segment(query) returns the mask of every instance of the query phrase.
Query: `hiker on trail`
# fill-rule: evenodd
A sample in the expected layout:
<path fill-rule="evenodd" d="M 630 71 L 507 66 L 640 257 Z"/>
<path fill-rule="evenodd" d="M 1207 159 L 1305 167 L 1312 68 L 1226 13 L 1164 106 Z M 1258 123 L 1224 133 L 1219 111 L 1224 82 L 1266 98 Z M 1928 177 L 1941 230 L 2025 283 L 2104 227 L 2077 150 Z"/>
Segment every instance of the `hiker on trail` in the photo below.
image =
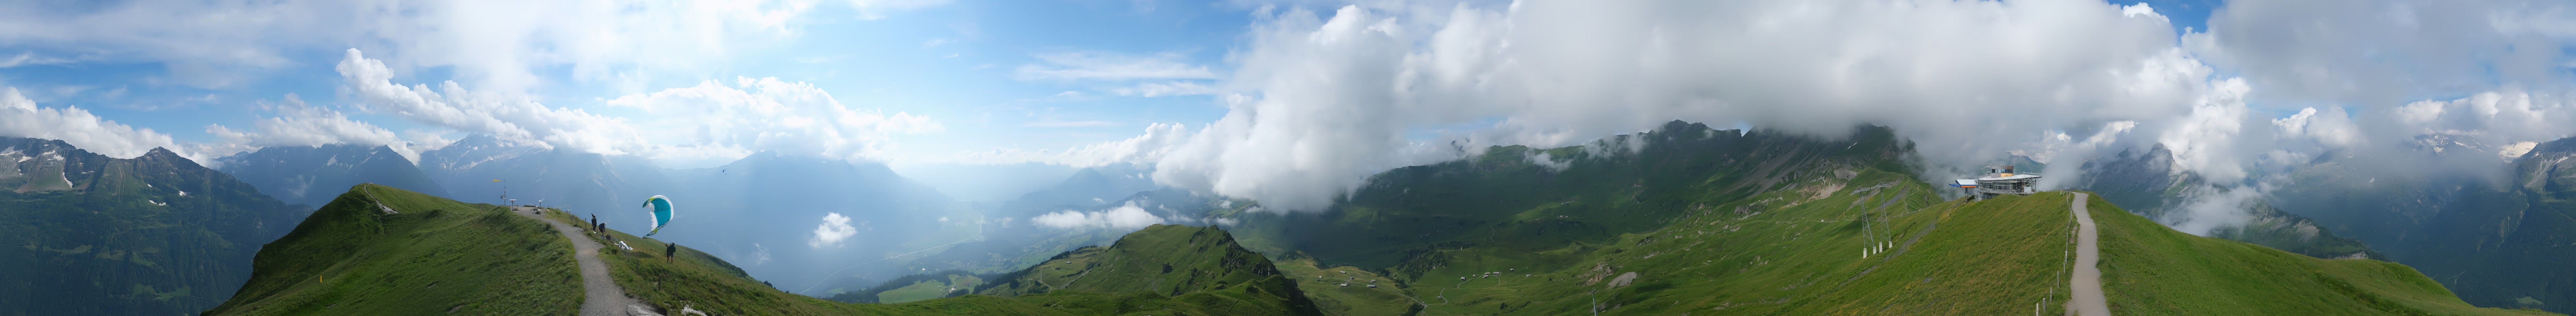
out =
<path fill-rule="evenodd" d="M 599 232 L 599 223 L 595 213 L 592 213 L 590 217 L 590 227 L 592 232 Z"/>
<path fill-rule="evenodd" d="M 666 262 L 670 261 L 671 256 L 675 255 L 676 251 L 676 243 L 666 243 L 666 251 L 665 258 Z"/>

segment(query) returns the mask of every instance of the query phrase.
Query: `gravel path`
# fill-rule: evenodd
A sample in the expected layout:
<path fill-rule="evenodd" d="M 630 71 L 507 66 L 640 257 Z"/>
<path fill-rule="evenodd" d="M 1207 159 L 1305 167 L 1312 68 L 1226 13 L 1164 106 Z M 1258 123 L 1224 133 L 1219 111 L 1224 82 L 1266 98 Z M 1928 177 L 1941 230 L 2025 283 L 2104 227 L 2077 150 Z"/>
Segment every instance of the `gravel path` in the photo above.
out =
<path fill-rule="evenodd" d="M 2071 208 L 2078 222 L 2077 252 L 2073 275 L 2071 279 L 2072 298 L 2067 304 L 2068 310 L 2073 314 L 2081 316 L 2111 316 L 2106 304 L 2106 298 L 2100 284 L 2101 273 L 2096 266 L 2099 262 L 2097 229 L 2086 207 L 2089 197 L 2083 193 L 2075 193 Z"/>
<path fill-rule="evenodd" d="M 643 303 L 627 295 L 622 288 L 614 283 L 605 264 L 595 255 L 605 246 L 586 237 L 581 228 L 533 214 L 535 208 L 513 207 L 512 212 L 518 215 L 540 220 L 550 224 L 574 244 L 576 257 L 583 280 L 585 298 L 580 309 L 580 316 L 624 316 L 653 315 Z"/>

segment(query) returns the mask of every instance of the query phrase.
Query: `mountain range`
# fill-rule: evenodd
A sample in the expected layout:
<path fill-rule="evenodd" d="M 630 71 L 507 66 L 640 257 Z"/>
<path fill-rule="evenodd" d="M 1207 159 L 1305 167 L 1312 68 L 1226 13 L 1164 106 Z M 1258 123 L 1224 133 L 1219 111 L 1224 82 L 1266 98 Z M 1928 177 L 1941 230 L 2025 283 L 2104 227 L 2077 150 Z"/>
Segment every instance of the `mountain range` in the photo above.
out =
<path fill-rule="evenodd" d="M 442 186 L 427 176 L 412 160 L 401 155 L 388 146 L 365 146 L 341 144 L 316 146 L 274 146 L 215 159 L 215 165 L 272 197 L 288 203 L 314 207 L 323 205 L 348 188 L 363 183 L 374 183 L 436 195 L 448 195 Z"/>
<path fill-rule="evenodd" d="M 1499 147 L 1462 161 L 1403 168 L 1382 173 L 1327 211 L 1296 213 L 1260 211 L 1256 202 L 1133 195 L 1129 199 L 1205 205 L 1197 218 L 1233 221 L 1210 227 L 1153 225 L 1127 232 L 1108 245 L 1077 248 L 1010 272 L 913 279 L 878 296 L 931 297 L 900 303 L 842 303 L 795 295 L 716 256 L 681 245 L 673 257 L 658 251 L 600 251 L 617 286 L 656 313 L 828 315 L 1373 315 L 1394 314 L 1608 315 L 1747 314 L 1776 315 L 1921 313 L 1981 315 L 2066 312 L 2079 224 L 2099 226 L 2101 286 L 2110 308 L 2128 315 L 2546 315 L 2538 311 L 2477 308 L 2408 266 L 2374 260 L 2317 258 L 2242 242 L 2185 234 L 2123 209 L 2101 195 L 2062 191 L 1979 200 L 1949 199 L 1913 176 L 1903 158 L 1911 145 L 1880 128 L 1862 128 L 1846 139 L 1712 129 L 1678 122 L 1660 129 L 1583 146 L 1548 149 Z M 388 280 L 339 284 L 409 284 L 432 279 L 483 285 L 502 275 L 364 268 L 411 262 L 495 262 L 466 251 L 458 261 L 425 261 L 404 255 L 461 239 L 420 239 L 412 243 L 342 242 L 347 234 L 438 235 L 420 228 L 455 227 L 430 217 L 515 218 L 492 206 L 470 206 L 374 186 L 360 186 L 278 242 L 386 255 L 276 261 L 292 266 L 352 268 L 285 268 L 252 284 L 330 284 L 335 280 Z M 436 286 L 399 286 L 375 290 L 237 297 L 225 306 L 248 306 L 285 297 L 376 297 L 391 304 L 489 293 L 402 296 L 360 293 L 425 293 Z M 567 305 L 544 299 L 572 291 L 534 288 L 512 303 L 401 303 L 505 313 L 556 313 Z M 502 263 L 548 258 L 564 247 L 535 243 L 507 243 L 529 255 Z M 614 229 L 607 234 L 638 249 L 662 248 L 662 241 Z M 371 204 L 398 210 L 449 209 L 437 215 L 370 209 Z M 544 211 L 554 221 L 580 221 L 573 212 Z M 490 220 L 494 231 L 528 223 Z M 359 314 L 324 305 L 316 314 Z M 214 314 L 267 314 L 226 308 Z M 1190 213 L 1158 213 L 1168 221 Z M 275 251 L 288 256 L 327 252 Z"/>
<path fill-rule="evenodd" d="M 36 268 L 0 276 L 29 286 L 0 288 L 0 300 L 18 299 L 16 314 L 157 314 L 217 308 L 215 314 L 378 314 L 427 308 L 480 313 L 559 313 L 578 306 L 581 276 L 567 267 L 565 237 L 497 207 L 504 185 L 520 204 L 544 204 L 555 222 L 611 222 L 611 235 L 644 250 L 678 242 L 679 256 L 663 259 L 659 251 L 605 251 L 617 285 L 663 313 L 1100 315 L 1651 314 L 1869 314 L 1898 309 L 1973 314 L 2063 311 L 2070 245 L 2069 203 L 2085 205 L 2104 228 L 2102 273 L 2113 309 L 2132 314 L 2532 314 L 2471 306 L 2558 309 L 2575 277 L 2551 274 L 2576 223 L 2565 219 L 2576 139 L 2537 144 L 2492 178 L 2401 175 L 2382 180 L 2364 160 L 2326 156 L 2298 170 L 2279 196 L 2371 197 L 2343 203 L 2387 203 L 2349 211 L 2286 200 L 2248 204 L 2253 224 L 2196 237 L 2156 224 L 2203 181 L 2171 170 L 2171 153 L 2152 147 L 2086 163 L 2076 192 L 1959 201 L 1915 178 L 1911 144 L 1885 128 L 1864 126 L 1838 138 L 1672 123 L 1654 130 L 1562 148 L 1491 147 L 1462 160 L 1383 171 L 1321 211 L 1265 210 L 1258 202 L 1154 186 L 1144 166 L 1112 165 L 1078 170 L 1060 183 L 987 208 L 955 201 L 880 164 L 763 152 L 715 168 L 665 169 L 638 158 L 515 145 L 479 135 L 404 162 L 387 147 L 330 146 L 274 148 L 222 158 L 224 172 L 202 167 L 163 149 L 132 159 L 106 158 L 51 140 L 11 139 L 0 143 L 0 161 L 16 161 L 0 183 L 11 189 L 1 241 L 24 250 L 0 256 Z M 622 203 L 663 194 L 682 207 L 671 228 L 644 239 L 639 212 Z M 1132 210 L 1164 225 L 1122 226 L 1066 220 Z M 291 192 L 318 212 L 270 198 L 267 191 Z M 326 196 L 315 185 L 347 186 Z M 2486 154 L 2484 148 L 2434 151 Z"/>
<path fill-rule="evenodd" d="M 2429 137 L 2419 140 L 2421 157 L 2357 157 L 2342 154 L 2323 157 L 2292 174 L 2297 183 L 2284 188 L 2274 198 L 2287 210 L 2309 214 L 2325 225 L 2363 233 L 2354 235 L 2378 249 L 2387 249 L 2393 261 L 2416 267 L 2460 294 L 2463 299 L 2482 306 L 2534 308 L 2576 313 L 2576 275 L 2561 273 L 2565 262 L 2576 259 L 2576 201 L 2576 164 L 2566 161 L 2576 155 L 2576 138 L 2536 144 L 2508 160 L 2498 161 L 2490 147 Z M 2439 159 L 2486 163 L 2431 162 Z"/>
<path fill-rule="evenodd" d="M 274 199 L 229 175 L 200 165 L 160 147 L 134 158 L 119 159 L 88 152 L 57 140 L 0 137 L 0 190 L 0 236 L 0 287 L 0 315 L 163 315 L 196 313 L 223 301 L 252 276 L 252 254 L 299 222 L 306 212 Z"/>

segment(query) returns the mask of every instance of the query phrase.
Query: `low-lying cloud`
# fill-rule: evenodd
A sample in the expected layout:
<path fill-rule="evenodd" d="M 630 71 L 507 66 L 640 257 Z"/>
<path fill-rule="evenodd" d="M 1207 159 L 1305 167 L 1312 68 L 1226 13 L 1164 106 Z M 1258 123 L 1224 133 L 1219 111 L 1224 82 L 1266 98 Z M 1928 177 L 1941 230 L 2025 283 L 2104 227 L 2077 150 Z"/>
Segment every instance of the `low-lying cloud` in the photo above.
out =
<path fill-rule="evenodd" d="M 808 241 L 809 246 L 815 248 L 835 247 L 840 246 L 843 241 L 857 234 L 859 229 L 851 224 L 852 218 L 836 213 L 829 213 L 821 218 L 820 222 L 814 230 L 813 235 Z"/>
<path fill-rule="evenodd" d="M 2153 7 L 2080 0 L 1990 1 L 1531 1 L 1500 3 L 1371 2 L 1322 12 L 1293 7 L 1263 11 L 1242 44 L 1228 55 L 1234 69 L 1209 86 L 1229 112 L 1212 123 L 1154 127 L 1136 138 L 1060 152 L 1019 153 L 1039 160 L 1080 163 L 1134 162 L 1152 164 L 1160 184 L 1259 201 L 1270 210 L 1319 211 L 1378 171 L 1457 158 L 1489 145 L 1563 146 L 1648 129 L 1674 119 L 1832 137 L 1862 123 L 1887 126 L 1916 142 L 1929 179 L 1965 176 L 1976 166 L 2016 151 L 2053 164 L 2052 178 L 2073 179 L 2081 162 L 2125 150 L 2163 146 L 2175 152 L 2173 171 L 2209 181 L 2184 204 L 2234 208 L 2283 180 L 2275 176 L 2328 151 L 2403 151 L 2397 144 L 2425 134 L 2461 135 L 2497 145 L 2550 140 L 2576 132 L 2567 46 L 2576 45 L 2576 23 L 2576 9 L 2560 2 L 2300 1 L 2233 3 L 2214 12 L 2208 29 L 2182 32 Z M 2190 227 L 2221 227 L 2243 216 L 2232 212 L 2185 212 Z"/>
<path fill-rule="evenodd" d="M 1131 201 L 1121 206 L 1106 210 L 1089 212 L 1068 210 L 1033 217 L 1030 221 L 1043 226 L 1065 229 L 1106 229 L 1129 230 L 1165 223 L 1165 219 L 1149 212 Z"/>

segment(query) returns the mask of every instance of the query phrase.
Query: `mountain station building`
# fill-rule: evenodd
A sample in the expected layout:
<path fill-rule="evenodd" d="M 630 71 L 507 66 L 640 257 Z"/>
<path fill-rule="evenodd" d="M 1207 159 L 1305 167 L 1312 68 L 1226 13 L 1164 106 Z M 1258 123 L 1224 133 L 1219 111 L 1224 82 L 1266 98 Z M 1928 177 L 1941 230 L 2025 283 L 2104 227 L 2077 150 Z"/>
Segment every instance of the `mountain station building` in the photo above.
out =
<path fill-rule="evenodd" d="M 2006 165 L 1991 165 L 1985 167 L 1986 175 L 1975 179 L 1957 179 L 1949 186 L 1961 188 L 1980 200 L 2004 194 L 2025 195 L 2036 193 L 2036 182 L 2043 177 L 2037 174 L 2015 173 L 2014 166 Z"/>

